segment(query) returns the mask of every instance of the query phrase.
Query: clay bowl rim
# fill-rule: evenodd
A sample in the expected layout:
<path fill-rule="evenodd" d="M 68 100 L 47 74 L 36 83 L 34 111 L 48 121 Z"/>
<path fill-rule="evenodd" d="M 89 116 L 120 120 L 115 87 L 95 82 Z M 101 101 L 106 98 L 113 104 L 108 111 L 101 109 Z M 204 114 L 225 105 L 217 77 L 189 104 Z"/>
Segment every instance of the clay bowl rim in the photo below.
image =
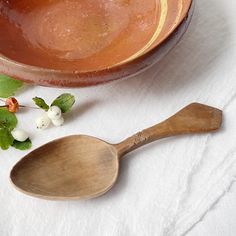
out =
<path fill-rule="evenodd" d="M 88 71 L 66 70 L 54 69 L 31 65 L 26 64 L 9 58 L 0 52 L 0 62 L 16 67 L 19 69 L 25 69 L 32 72 L 37 73 L 46 73 L 49 75 L 62 75 L 60 76 L 67 75 L 77 75 L 81 77 L 81 78 L 91 76 L 101 75 L 105 75 L 108 73 L 116 72 L 133 65 L 145 60 L 145 59 L 153 54 L 157 51 L 168 42 L 168 41 L 188 18 L 190 12 L 193 7 L 194 9 L 194 1 L 196 0 L 189 0 L 189 4 L 185 13 L 181 18 L 181 19 L 163 38 L 160 42 L 151 49 L 146 51 L 145 52 L 130 60 L 124 62 L 118 63 L 113 66 L 101 69 Z M 23 81 L 28 81 L 14 76 L 15 78 L 20 80 Z M 105 82 L 103 83 L 108 82 L 113 80 L 111 79 L 107 81 L 103 81 Z M 33 83 L 33 79 L 29 81 L 28 82 Z M 41 83 L 35 82 L 39 85 Z M 72 79 L 71 82 L 73 83 Z"/>

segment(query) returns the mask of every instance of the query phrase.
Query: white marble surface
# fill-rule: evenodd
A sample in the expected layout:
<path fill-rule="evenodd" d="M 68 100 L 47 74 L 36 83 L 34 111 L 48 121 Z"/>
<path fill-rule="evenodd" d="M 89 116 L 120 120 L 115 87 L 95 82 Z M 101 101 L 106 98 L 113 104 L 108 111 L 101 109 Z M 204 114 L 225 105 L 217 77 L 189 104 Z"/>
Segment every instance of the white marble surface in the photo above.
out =
<path fill-rule="evenodd" d="M 37 132 L 32 121 L 41 113 L 30 111 L 19 114 L 19 126 L 28 130 L 33 140 L 34 148 L 55 138 L 70 134 L 86 133 L 115 143 L 136 132 L 160 121 L 190 102 L 196 101 L 219 107 L 225 111 L 224 128 L 216 134 L 191 136 L 167 139 L 150 145 L 129 155 L 122 163 L 121 176 L 116 186 L 108 194 L 95 200 L 78 202 L 56 202 L 44 201 L 26 196 L 13 189 L 8 180 L 9 170 L 25 154 L 12 149 L 6 152 L 0 151 L 0 236 L 39 236 L 43 235 L 58 236 L 94 236 L 150 236 L 154 235 L 163 236 L 181 235 L 187 231 L 188 236 L 234 236 L 236 231 L 236 187 L 232 184 L 236 174 L 236 62 L 236 2 L 232 0 L 197 0 L 193 21 L 186 35 L 176 48 L 160 63 L 143 74 L 128 80 L 119 81 L 102 86 L 77 90 L 28 87 L 17 96 L 23 104 L 31 104 L 31 98 L 36 95 L 49 100 L 66 91 L 77 95 L 77 104 L 70 116 L 66 116 L 66 124 L 60 128 L 51 128 L 43 132 Z"/>

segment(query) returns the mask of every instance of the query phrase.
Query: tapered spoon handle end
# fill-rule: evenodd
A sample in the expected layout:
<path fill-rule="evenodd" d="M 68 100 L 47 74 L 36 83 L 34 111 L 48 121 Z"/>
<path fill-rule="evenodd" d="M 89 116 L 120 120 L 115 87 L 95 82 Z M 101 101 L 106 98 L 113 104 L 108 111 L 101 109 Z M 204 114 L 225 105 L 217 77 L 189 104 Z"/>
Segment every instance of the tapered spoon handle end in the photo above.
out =
<path fill-rule="evenodd" d="M 187 133 L 198 132 L 206 132 L 219 129 L 221 127 L 222 121 L 222 111 L 216 108 L 206 105 L 198 103 L 192 103 L 181 110 L 173 116 L 166 120 L 165 122 L 169 125 L 175 128 L 174 129 L 173 131 L 178 133 L 179 132 Z"/>
<path fill-rule="evenodd" d="M 137 133 L 129 138 L 120 143 L 115 145 L 117 149 L 120 156 L 122 156 L 129 152 L 134 150 L 139 147 L 159 139 L 171 136 L 194 133 L 200 133 L 212 131 L 216 130 L 220 128 L 222 123 L 222 111 L 216 108 L 202 104 L 198 103 L 192 103 L 181 110 L 166 120 L 154 126 Z"/>

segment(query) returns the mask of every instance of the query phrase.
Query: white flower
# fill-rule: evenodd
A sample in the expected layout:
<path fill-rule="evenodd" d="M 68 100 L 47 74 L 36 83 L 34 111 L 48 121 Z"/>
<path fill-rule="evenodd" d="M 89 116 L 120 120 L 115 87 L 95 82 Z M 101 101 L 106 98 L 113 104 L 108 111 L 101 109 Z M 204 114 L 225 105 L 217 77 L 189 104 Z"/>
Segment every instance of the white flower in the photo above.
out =
<path fill-rule="evenodd" d="M 47 115 L 48 114 L 45 114 L 40 117 L 36 119 L 37 130 L 38 129 L 43 129 L 41 130 L 45 129 L 50 125 L 51 121 Z"/>
<path fill-rule="evenodd" d="M 22 142 L 26 141 L 29 137 L 29 135 L 24 131 L 20 129 L 14 129 L 11 133 L 14 139 L 20 142 Z"/>
<path fill-rule="evenodd" d="M 60 119 L 61 117 L 61 113 L 62 113 L 60 108 L 57 106 L 51 106 L 48 111 L 47 113 L 48 117 L 52 120 Z"/>

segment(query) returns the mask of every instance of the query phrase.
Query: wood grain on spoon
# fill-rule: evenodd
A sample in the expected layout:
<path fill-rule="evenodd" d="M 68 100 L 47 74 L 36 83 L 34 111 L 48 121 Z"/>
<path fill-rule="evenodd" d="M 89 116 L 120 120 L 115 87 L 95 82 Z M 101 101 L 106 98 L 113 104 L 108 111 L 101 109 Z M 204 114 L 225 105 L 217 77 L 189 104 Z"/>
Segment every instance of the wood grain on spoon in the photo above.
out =
<path fill-rule="evenodd" d="M 39 198 L 67 200 L 68 199 L 86 199 L 96 197 L 108 191 L 115 183 L 119 173 L 119 160 L 126 154 L 144 145 L 159 139 L 177 135 L 213 131 L 217 129 L 221 126 L 222 118 L 222 111 L 212 107 L 196 103 L 192 103 L 168 119 L 161 123 L 140 132 L 118 144 L 113 145 L 91 136 L 81 135 L 70 136 L 53 141 L 33 151 L 17 163 L 12 170 L 10 176 L 12 182 L 17 189 L 25 193 Z"/>

